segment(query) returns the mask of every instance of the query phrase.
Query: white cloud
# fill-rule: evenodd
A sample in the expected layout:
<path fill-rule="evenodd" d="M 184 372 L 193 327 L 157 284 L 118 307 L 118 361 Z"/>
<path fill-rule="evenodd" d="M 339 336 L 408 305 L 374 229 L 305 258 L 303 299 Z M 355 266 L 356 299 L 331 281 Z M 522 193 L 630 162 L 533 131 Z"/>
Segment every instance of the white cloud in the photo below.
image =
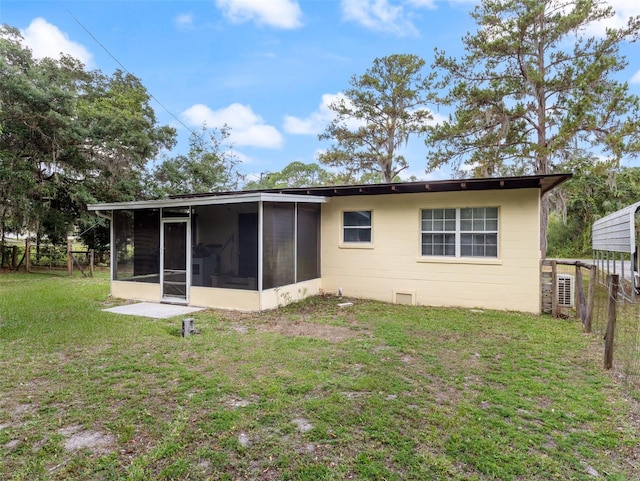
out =
<path fill-rule="evenodd" d="M 262 118 L 254 113 L 250 106 L 234 103 L 224 108 L 215 111 L 202 104 L 196 104 L 184 111 L 182 115 L 186 122 L 194 126 L 205 124 L 211 127 L 220 128 L 226 124 L 231 128 L 229 140 L 235 145 L 274 149 L 281 148 L 284 142 L 282 135 L 275 127 L 265 124 Z"/>
<path fill-rule="evenodd" d="M 82 45 L 69 39 L 68 35 L 60 30 L 54 25 L 49 23 L 43 18 L 35 18 L 26 29 L 22 29 L 21 33 L 24 38 L 24 43 L 32 50 L 34 58 L 42 58 L 47 57 L 59 59 L 61 52 L 78 59 L 88 67 L 93 67 L 93 55 Z"/>
<path fill-rule="evenodd" d="M 192 27 L 194 19 L 192 14 L 180 14 L 175 18 L 175 22 L 178 27 L 182 29 L 188 29 Z"/>
<path fill-rule="evenodd" d="M 292 134 L 307 135 L 316 135 L 322 132 L 325 128 L 334 118 L 335 114 L 328 106 L 340 98 L 344 98 L 343 94 L 323 94 L 321 102 L 317 110 L 311 113 L 307 118 L 303 119 L 293 116 L 285 115 L 284 128 L 285 131 Z"/>
<path fill-rule="evenodd" d="M 340 100 L 349 101 L 341 92 L 336 94 L 323 94 L 321 102 L 317 109 L 305 118 L 301 118 L 289 115 L 285 116 L 283 129 L 289 134 L 306 135 L 317 135 L 321 133 L 336 116 L 335 112 L 329 108 L 331 104 Z M 364 125 L 364 121 L 353 118 L 345 121 L 346 126 L 350 129 L 355 130 Z M 431 111 L 432 119 L 427 122 L 430 125 L 440 124 L 448 118 L 438 113 Z"/>
<path fill-rule="evenodd" d="M 236 150 L 234 148 L 233 153 L 233 155 L 237 158 L 240 163 L 244 165 L 248 164 L 252 164 L 255 163 L 255 159 L 252 157 Z"/>
<path fill-rule="evenodd" d="M 607 3 L 612 7 L 616 14 L 611 18 L 599 23 L 597 28 L 602 35 L 604 33 L 606 28 L 620 28 L 626 26 L 627 23 L 630 17 L 640 15 L 640 2 L 637 0 L 608 0 Z"/>
<path fill-rule="evenodd" d="M 387 0 L 342 0 L 342 8 L 343 18 L 348 21 L 352 21 L 372 30 L 390 33 L 400 36 L 418 35 L 418 31 L 408 17 L 404 7 L 400 4 L 393 5 Z"/>
<path fill-rule="evenodd" d="M 585 29 L 587 35 L 598 37 L 604 37 L 608 28 L 621 28 L 626 26 L 630 17 L 636 16 L 640 15 L 640 2 L 637 0 L 603 0 L 603 7 L 611 6 L 614 12 L 612 17 L 588 25 Z M 570 12 L 575 8 L 575 4 L 567 4 L 563 10 L 565 14 Z"/>
<path fill-rule="evenodd" d="M 255 21 L 256 23 L 282 29 L 294 29 L 302 26 L 302 12 L 298 3 L 294 0 L 216 0 L 216 6 L 222 10 L 224 15 L 232 21 L 237 23 L 241 23 L 249 21 Z"/>
<path fill-rule="evenodd" d="M 441 124 L 448 120 L 448 117 L 437 112 L 435 112 L 431 110 L 430 112 L 432 116 L 431 120 L 427 121 L 427 125 L 428 125 L 432 126 Z"/>
<path fill-rule="evenodd" d="M 437 8 L 436 4 L 438 0 L 408 0 L 408 4 L 416 7 L 423 8 L 433 9 Z"/>
<path fill-rule="evenodd" d="M 640 84 L 640 70 L 638 70 L 632 77 L 630 81 L 630 83 L 635 84 Z"/>
<path fill-rule="evenodd" d="M 335 94 L 323 94 L 321 102 L 317 110 L 313 112 L 306 118 L 300 118 L 293 116 L 285 115 L 284 130 L 288 133 L 302 135 L 316 135 L 321 133 L 336 116 L 335 112 L 328 107 L 333 103 L 342 100 L 348 101 L 342 92 Z M 354 130 L 365 124 L 361 121 L 356 119 L 352 119 L 345 122 L 347 127 Z"/>

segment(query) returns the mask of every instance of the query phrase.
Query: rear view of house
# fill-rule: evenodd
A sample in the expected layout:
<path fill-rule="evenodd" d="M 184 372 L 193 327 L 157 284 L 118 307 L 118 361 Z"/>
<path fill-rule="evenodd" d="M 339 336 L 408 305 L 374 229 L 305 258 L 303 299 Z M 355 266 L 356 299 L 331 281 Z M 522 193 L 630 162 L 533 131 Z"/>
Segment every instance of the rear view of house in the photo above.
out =
<path fill-rule="evenodd" d="M 114 297 L 241 310 L 268 310 L 311 295 L 342 292 L 345 296 L 419 305 L 472 307 L 540 312 L 540 262 L 539 237 L 540 197 L 570 177 L 567 173 L 555 175 L 289 189 L 182 196 L 163 200 L 89 205 L 90 209 L 111 219 L 111 292 Z"/>

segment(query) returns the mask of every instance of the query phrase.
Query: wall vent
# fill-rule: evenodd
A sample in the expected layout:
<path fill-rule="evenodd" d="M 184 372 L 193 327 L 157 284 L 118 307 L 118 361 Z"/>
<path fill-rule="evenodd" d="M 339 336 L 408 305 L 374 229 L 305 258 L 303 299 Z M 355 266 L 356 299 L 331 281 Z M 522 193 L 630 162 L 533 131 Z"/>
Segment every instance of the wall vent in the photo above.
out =
<path fill-rule="evenodd" d="M 557 302 L 559 307 L 565 307 L 572 308 L 574 307 L 575 291 L 575 284 L 573 275 L 565 274 L 557 274 Z"/>
<path fill-rule="evenodd" d="M 394 303 L 397 304 L 411 305 L 415 305 L 415 292 L 411 291 L 394 291 L 393 295 Z"/>

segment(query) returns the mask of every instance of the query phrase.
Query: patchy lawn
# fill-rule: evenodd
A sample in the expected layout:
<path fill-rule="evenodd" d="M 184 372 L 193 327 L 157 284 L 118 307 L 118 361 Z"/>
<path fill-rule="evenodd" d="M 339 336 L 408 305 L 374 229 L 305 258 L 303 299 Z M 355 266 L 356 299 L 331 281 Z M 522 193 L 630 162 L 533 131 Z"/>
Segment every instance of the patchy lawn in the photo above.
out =
<path fill-rule="evenodd" d="M 194 314 L 198 336 L 180 338 L 180 318 L 157 320 L 116 315 L 100 311 L 109 305 L 107 280 L 3 274 L 0 283 L 0 480 L 146 480 L 150 479 L 229 480 L 402 480 L 453 479 L 558 480 L 637 479 L 640 461 L 638 410 L 609 373 L 601 371 L 601 356 L 591 336 L 581 334 L 578 323 L 516 313 L 398 306 L 355 300 L 352 307 L 340 308 L 336 298 L 317 298 L 269 313 L 247 314 L 210 310 Z"/>

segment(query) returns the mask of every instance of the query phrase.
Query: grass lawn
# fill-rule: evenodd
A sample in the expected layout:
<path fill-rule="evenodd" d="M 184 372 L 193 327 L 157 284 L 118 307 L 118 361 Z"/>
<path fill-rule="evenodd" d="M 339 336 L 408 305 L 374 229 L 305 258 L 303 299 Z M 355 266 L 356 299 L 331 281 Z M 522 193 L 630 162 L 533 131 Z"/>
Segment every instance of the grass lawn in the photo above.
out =
<path fill-rule="evenodd" d="M 640 471 L 640 419 L 637 409 L 611 374 L 601 370 L 602 356 L 592 336 L 582 334 L 578 323 L 516 313 L 399 306 L 355 300 L 352 307 L 340 308 L 336 298 L 316 298 L 272 312 L 247 314 L 210 310 L 195 314 L 198 336 L 180 337 L 181 318 L 157 320 L 101 312 L 110 303 L 107 280 L 2 273 L 0 277 L 0 480 L 147 480 L 151 479 L 220 480 L 431 480 L 549 480 L 638 479 Z"/>

